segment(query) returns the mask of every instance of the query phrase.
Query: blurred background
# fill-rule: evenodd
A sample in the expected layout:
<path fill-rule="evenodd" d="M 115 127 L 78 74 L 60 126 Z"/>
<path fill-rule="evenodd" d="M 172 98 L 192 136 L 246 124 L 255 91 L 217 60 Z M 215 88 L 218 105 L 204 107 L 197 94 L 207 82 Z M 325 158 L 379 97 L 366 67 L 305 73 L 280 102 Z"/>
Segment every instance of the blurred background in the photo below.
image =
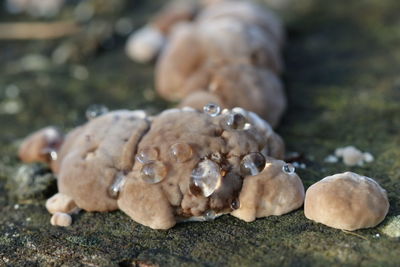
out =
<path fill-rule="evenodd" d="M 150 14 L 154 14 L 162 5 L 164 1 L 94 0 L 28 0 L 2 0 L 0 7 L 0 101 L 1 141 L 9 141 L 15 139 L 16 135 L 21 137 L 30 131 L 48 124 L 55 124 L 62 128 L 75 126 L 85 120 L 85 110 L 92 104 L 105 105 L 110 109 L 136 109 L 143 108 L 154 112 L 166 107 L 155 94 L 152 86 L 153 68 L 148 65 L 137 65 L 125 55 L 124 49 L 126 37 L 133 31 L 146 23 Z"/>

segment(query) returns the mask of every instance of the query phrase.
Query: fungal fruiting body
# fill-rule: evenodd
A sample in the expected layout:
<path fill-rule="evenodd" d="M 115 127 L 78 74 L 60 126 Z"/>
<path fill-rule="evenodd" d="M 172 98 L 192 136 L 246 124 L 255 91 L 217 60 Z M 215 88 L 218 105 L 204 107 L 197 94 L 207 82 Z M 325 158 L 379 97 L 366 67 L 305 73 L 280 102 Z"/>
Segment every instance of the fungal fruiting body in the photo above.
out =
<path fill-rule="evenodd" d="M 68 225 L 68 215 L 79 209 L 90 211 L 109 211 L 120 209 L 136 221 L 155 229 L 167 229 L 173 226 L 179 221 L 210 219 L 222 214 L 233 213 L 237 217 L 250 222 L 255 218 L 286 213 L 301 206 L 304 198 L 304 189 L 300 179 L 295 172 L 284 170 L 284 162 L 273 158 L 282 158 L 284 153 L 284 145 L 282 140 L 267 123 L 254 113 L 238 108 L 231 110 L 221 110 L 218 106 L 209 105 L 201 112 L 188 108 L 167 110 L 156 116 L 151 117 L 140 111 L 116 111 L 105 114 L 91 120 L 70 132 L 57 152 L 57 158 L 50 163 L 53 170 L 58 176 L 58 193 L 47 201 L 46 207 L 53 215 L 52 223 L 59 225 Z M 266 189 L 253 194 L 254 189 L 259 187 Z M 29 137 L 24 143 L 33 142 Z"/>
<path fill-rule="evenodd" d="M 334 228 L 342 229 L 351 231 L 357 229 L 374 227 L 380 223 L 385 217 L 389 208 L 389 204 L 386 191 L 373 179 L 350 172 L 346 172 L 324 178 L 307 189 L 304 206 L 305 214 L 307 218 Z"/>
<path fill-rule="evenodd" d="M 126 54 L 132 59 L 138 62 L 145 63 L 154 60 L 166 45 L 169 33 L 175 24 L 184 21 L 188 21 L 192 19 L 196 13 L 197 5 L 195 2 L 186 0 L 175 0 L 167 4 L 157 16 L 153 18 L 151 22 L 129 36 L 126 46 Z"/>
<path fill-rule="evenodd" d="M 161 45 L 161 31 L 166 44 L 162 50 L 156 64 L 156 89 L 161 96 L 168 100 L 181 101 L 180 107 L 189 106 L 199 109 L 204 105 L 210 102 L 217 103 L 224 108 L 233 108 L 239 106 L 257 113 L 275 127 L 278 123 L 286 107 L 286 99 L 283 88 L 278 76 L 283 71 L 283 65 L 280 50 L 284 40 L 284 33 L 281 21 L 271 12 L 249 1 L 227 1 L 206 1 L 202 9 L 194 8 L 180 8 L 168 6 L 160 12 L 152 22 L 151 27 L 147 26 L 135 33 L 128 43 L 127 50 L 138 61 L 147 61 Z"/>

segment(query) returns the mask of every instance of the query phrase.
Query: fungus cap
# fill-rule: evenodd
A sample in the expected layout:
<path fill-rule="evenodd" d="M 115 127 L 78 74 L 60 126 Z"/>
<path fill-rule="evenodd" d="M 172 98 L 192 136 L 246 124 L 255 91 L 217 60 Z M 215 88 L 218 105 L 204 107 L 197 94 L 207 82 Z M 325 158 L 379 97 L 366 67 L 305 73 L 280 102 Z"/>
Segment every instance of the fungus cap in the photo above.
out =
<path fill-rule="evenodd" d="M 268 158 L 267 163 L 263 171 L 257 175 L 253 176 L 249 176 L 244 179 L 239 198 L 240 208 L 230 213 L 234 216 L 248 222 L 254 221 L 257 218 L 275 215 L 281 215 L 294 210 L 302 206 L 304 199 L 304 187 L 300 178 L 294 171 L 286 172 L 284 166 L 287 165 L 284 161 Z"/>
<path fill-rule="evenodd" d="M 373 179 L 350 172 L 346 172 L 329 176 L 314 184 L 307 190 L 305 201 L 305 215 L 307 218 L 334 228 L 342 229 L 351 231 L 357 229 L 374 227 L 384 219 L 389 209 L 389 204 L 386 191 Z"/>

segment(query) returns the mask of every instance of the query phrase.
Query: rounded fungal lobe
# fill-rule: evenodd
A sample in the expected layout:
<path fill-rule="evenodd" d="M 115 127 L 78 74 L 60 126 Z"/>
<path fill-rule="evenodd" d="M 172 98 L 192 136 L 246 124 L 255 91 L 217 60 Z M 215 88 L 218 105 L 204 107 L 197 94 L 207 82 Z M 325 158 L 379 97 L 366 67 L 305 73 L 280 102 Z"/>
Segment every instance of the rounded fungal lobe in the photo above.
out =
<path fill-rule="evenodd" d="M 244 178 L 243 185 L 239 197 L 239 208 L 232 211 L 231 214 L 236 217 L 248 222 L 254 221 L 257 218 L 273 215 L 282 215 L 298 208 L 302 206 L 304 199 L 304 189 L 301 179 L 295 174 L 289 174 L 283 171 L 283 167 L 286 163 L 282 161 L 271 158 L 268 158 L 267 162 L 263 171 L 256 175 L 252 176 L 248 176 Z"/>
<path fill-rule="evenodd" d="M 19 151 L 19 156 L 22 161 L 29 163 L 38 161 L 43 162 L 49 163 L 57 159 L 58 155 L 57 151 L 62 144 L 64 140 L 64 136 L 59 130 L 54 127 L 46 127 L 26 137 L 20 146 Z"/>
<path fill-rule="evenodd" d="M 374 227 L 384 219 L 389 209 L 389 204 L 386 192 L 377 182 L 370 178 L 350 172 L 346 172 L 329 176 L 314 184 L 307 190 L 306 195 L 304 208 L 305 216 L 309 219 L 326 225 L 335 228 L 352 231 L 357 229 Z"/>
<path fill-rule="evenodd" d="M 135 111 L 113 111 L 92 119 L 85 124 L 75 129 L 68 134 L 60 150 L 58 159 L 52 165 L 52 169 L 58 174 L 58 186 L 59 192 L 73 199 L 77 206 L 87 211 L 110 211 L 118 209 L 117 199 L 120 192 L 120 188 L 123 179 L 118 178 L 122 173 L 131 169 L 135 161 L 135 151 L 140 140 L 150 126 L 150 122 L 145 118 L 143 118 L 143 113 Z"/>
<path fill-rule="evenodd" d="M 55 212 L 51 218 L 50 223 L 54 226 L 68 227 L 69 226 L 72 224 L 72 218 L 69 214 L 60 212 Z"/>

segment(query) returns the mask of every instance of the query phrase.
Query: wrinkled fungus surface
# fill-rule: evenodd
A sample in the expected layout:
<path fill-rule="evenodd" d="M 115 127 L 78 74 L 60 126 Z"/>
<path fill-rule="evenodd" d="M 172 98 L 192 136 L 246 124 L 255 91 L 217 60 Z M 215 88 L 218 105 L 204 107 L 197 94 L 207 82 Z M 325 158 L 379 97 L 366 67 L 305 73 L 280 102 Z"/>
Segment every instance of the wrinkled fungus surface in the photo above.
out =
<path fill-rule="evenodd" d="M 85 124 L 71 131 L 58 151 L 59 156 L 56 161 L 51 162 L 51 167 L 58 177 L 59 193 L 47 201 L 47 208 L 52 213 L 70 213 L 80 208 L 89 211 L 111 211 L 119 208 L 136 221 L 153 228 L 162 229 L 170 228 L 183 218 L 188 221 L 192 217 L 214 218 L 211 214 L 221 215 L 235 210 L 240 213 L 246 207 L 257 206 L 254 218 L 288 212 L 299 207 L 303 198 L 296 198 L 296 205 L 291 201 L 281 203 L 284 207 L 276 213 L 263 212 L 263 204 L 241 200 L 242 186 L 248 178 L 266 171 L 266 157 L 281 158 L 284 150 L 283 142 L 267 123 L 255 114 L 240 108 L 220 111 L 220 107 L 214 104 L 205 106 L 203 112 L 192 109 L 169 109 L 156 116 L 147 117 L 140 111 L 114 111 L 92 118 Z M 58 225 L 68 225 L 66 215 L 53 215 L 52 223 Z M 275 191 L 287 191 L 282 182 Z M 37 136 L 31 136 L 24 142 L 35 142 Z M 265 179 L 262 174 L 256 183 L 263 184 Z M 263 198 L 263 193 L 257 197 Z M 275 205 L 274 199 L 270 205 Z"/>

